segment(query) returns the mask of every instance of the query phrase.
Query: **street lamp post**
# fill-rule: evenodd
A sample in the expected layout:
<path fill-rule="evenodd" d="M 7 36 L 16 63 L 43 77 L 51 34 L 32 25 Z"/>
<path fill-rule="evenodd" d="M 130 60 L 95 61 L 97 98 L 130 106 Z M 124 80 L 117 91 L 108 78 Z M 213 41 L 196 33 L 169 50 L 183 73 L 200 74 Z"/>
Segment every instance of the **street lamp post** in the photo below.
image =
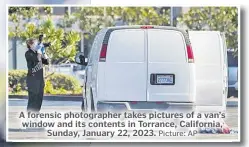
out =
<path fill-rule="evenodd" d="M 174 26 L 174 7 L 171 7 L 170 12 L 170 25 L 173 26 Z"/>
<path fill-rule="evenodd" d="M 17 69 L 17 37 L 13 37 L 15 38 L 12 40 L 12 47 L 13 49 L 12 51 L 13 55 L 12 53 L 13 59 L 13 69 Z"/>
<path fill-rule="evenodd" d="M 86 32 L 82 31 L 81 34 L 81 52 L 84 53 L 84 33 Z"/>

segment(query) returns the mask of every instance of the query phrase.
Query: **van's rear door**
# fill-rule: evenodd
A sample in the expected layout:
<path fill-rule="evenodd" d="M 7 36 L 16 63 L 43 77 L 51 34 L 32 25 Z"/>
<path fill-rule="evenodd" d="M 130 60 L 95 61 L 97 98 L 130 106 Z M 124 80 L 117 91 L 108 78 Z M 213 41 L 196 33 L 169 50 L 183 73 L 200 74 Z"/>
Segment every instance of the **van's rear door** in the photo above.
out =
<path fill-rule="evenodd" d="M 224 51 L 223 41 L 221 37 L 220 32 L 212 31 L 189 31 L 189 35 L 192 45 L 193 51 L 195 56 L 196 74 L 196 104 L 199 106 L 220 106 L 224 105 L 225 84 L 224 83 L 226 72 L 225 74 L 224 70 L 228 70 L 223 66 L 225 66 L 224 61 L 226 60 L 224 56 Z"/>
<path fill-rule="evenodd" d="M 148 29 L 148 78 L 147 101 L 160 101 L 183 102 L 190 102 L 190 71 L 191 69 L 187 59 L 186 44 L 185 39 L 183 35 L 180 31 L 173 30 L 159 29 Z M 165 78 L 167 84 L 160 84 L 161 82 L 165 83 Z"/>
<path fill-rule="evenodd" d="M 224 56 L 223 61 L 224 61 L 223 65 L 224 79 L 223 81 L 225 86 L 224 87 L 225 94 L 223 96 L 223 100 L 224 98 L 226 102 L 228 94 L 228 64 L 227 51 L 227 47 L 225 33 L 221 33 L 222 40 L 223 46 L 223 54 Z"/>
<path fill-rule="evenodd" d="M 147 68 L 145 56 L 145 31 L 141 29 L 121 29 L 119 30 L 115 30 L 111 33 L 109 38 L 106 58 L 105 69 L 105 99 L 109 101 L 146 101 L 146 83 L 147 75 L 146 68 Z"/>

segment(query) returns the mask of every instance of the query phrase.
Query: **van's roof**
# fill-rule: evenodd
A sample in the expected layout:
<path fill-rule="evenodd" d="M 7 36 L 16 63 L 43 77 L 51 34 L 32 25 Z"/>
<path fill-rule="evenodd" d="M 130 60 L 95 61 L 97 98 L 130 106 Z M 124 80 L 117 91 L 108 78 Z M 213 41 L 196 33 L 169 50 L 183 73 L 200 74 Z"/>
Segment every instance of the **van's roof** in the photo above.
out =
<path fill-rule="evenodd" d="M 154 28 L 158 28 L 161 29 L 159 28 L 163 29 L 174 30 L 185 31 L 176 27 L 168 26 L 163 26 L 149 25 L 139 25 L 125 26 L 126 25 L 122 26 L 109 27 L 106 29 L 123 29 L 136 28 L 140 28 L 144 26 L 152 26 Z"/>
<path fill-rule="evenodd" d="M 182 33 L 183 34 L 187 44 L 190 44 L 190 40 L 189 39 L 188 34 L 185 30 L 177 28 L 178 27 L 167 26 L 163 26 L 147 25 L 134 25 L 130 26 L 118 26 L 105 28 L 107 29 L 107 34 L 109 34 L 109 35 L 108 35 L 104 38 L 108 38 L 110 37 L 106 37 L 110 35 L 111 32 L 115 30 L 128 29 L 134 29 L 138 28 L 138 29 L 144 26 L 150 26 L 154 28 L 154 29 L 158 29 L 173 30 L 178 31 Z"/>

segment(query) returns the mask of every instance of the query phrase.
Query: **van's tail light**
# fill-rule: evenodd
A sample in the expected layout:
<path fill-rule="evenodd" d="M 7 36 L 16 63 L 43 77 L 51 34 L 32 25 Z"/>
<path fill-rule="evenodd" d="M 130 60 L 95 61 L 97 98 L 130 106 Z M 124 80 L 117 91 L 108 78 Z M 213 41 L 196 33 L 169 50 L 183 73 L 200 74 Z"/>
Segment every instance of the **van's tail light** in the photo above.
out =
<path fill-rule="evenodd" d="M 190 63 L 194 63 L 194 56 L 193 52 L 192 47 L 191 45 L 187 45 L 187 49 L 188 61 Z"/>
<path fill-rule="evenodd" d="M 148 29 L 155 28 L 153 26 L 141 26 L 142 29 Z"/>
<path fill-rule="evenodd" d="M 103 44 L 101 49 L 99 61 L 101 62 L 105 62 L 106 60 L 107 46 L 107 44 Z"/>

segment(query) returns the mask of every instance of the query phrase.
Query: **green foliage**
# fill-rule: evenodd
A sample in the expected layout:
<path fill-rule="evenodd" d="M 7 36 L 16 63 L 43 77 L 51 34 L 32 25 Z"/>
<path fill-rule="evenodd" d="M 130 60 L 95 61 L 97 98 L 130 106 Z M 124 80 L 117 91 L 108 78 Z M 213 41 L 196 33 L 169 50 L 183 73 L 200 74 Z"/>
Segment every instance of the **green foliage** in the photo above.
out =
<path fill-rule="evenodd" d="M 213 30 L 217 31 L 224 32 L 226 36 L 227 44 L 228 48 L 233 48 L 237 50 L 238 46 L 238 29 L 237 31 L 238 25 L 238 9 L 235 7 L 193 7 L 185 14 L 183 16 L 178 18 L 178 23 L 183 24 L 185 24 L 189 29 L 194 30 Z"/>
<path fill-rule="evenodd" d="M 63 28 L 58 28 L 54 23 L 51 16 L 52 12 L 52 7 L 43 7 L 45 14 L 41 15 L 39 12 L 40 7 L 24 7 L 26 8 L 18 7 L 10 7 L 9 10 L 13 12 L 9 16 L 9 21 L 13 23 L 9 28 L 9 37 L 10 39 L 15 37 L 19 38 L 24 42 L 29 38 L 37 38 L 41 34 L 46 34 L 46 37 L 44 38 L 44 42 L 50 42 L 52 43 L 51 47 L 47 48 L 47 53 L 51 60 L 52 64 L 56 63 L 65 62 L 69 61 L 70 62 L 74 61 L 74 56 L 76 55 L 77 45 L 81 35 L 77 32 L 73 31 L 66 32 Z M 30 19 L 37 21 L 32 21 Z"/>
<path fill-rule="evenodd" d="M 77 95 L 82 93 L 82 89 L 79 83 L 74 77 L 67 75 L 62 74 L 54 73 L 46 79 L 45 84 L 44 92 L 45 94 L 58 95 L 73 94 Z M 26 81 L 27 71 L 23 70 L 12 70 L 7 74 L 9 75 L 8 78 L 9 92 L 12 94 L 26 95 L 27 94 Z"/>
<path fill-rule="evenodd" d="M 169 23 L 170 18 L 169 15 L 169 11 L 164 11 L 163 14 L 159 14 L 156 10 L 155 8 L 151 7 L 126 7 L 128 8 L 124 8 L 122 12 L 122 17 L 128 25 L 169 25 L 170 21 Z"/>
<path fill-rule="evenodd" d="M 52 7 L 43 7 L 45 14 L 39 13 L 41 7 L 9 7 L 9 21 L 14 24 L 9 29 L 9 38 L 13 38 L 15 37 L 20 38 L 24 41 L 28 38 L 32 37 L 36 38 L 39 34 L 44 33 L 48 36 L 44 41 L 53 42 L 52 46 L 47 51 L 52 60 L 52 63 L 57 63 L 69 61 L 73 61 L 75 55 L 78 42 L 80 39 L 80 33 L 73 31 L 66 31 L 71 28 L 73 24 L 77 23 L 82 32 L 90 33 L 92 36 L 84 35 L 86 40 L 91 40 L 90 44 L 97 32 L 102 28 L 114 26 L 118 19 L 127 25 L 170 25 L 170 10 L 164 11 L 161 13 L 158 12 L 159 8 L 149 7 L 78 7 L 77 11 L 70 16 L 67 11 L 61 23 L 56 25 L 60 27 L 59 28 L 55 26 L 51 17 L 52 13 Z M 190 30 L 215 30 L 225 32 L 228 47 L 236 49 L 238 48 L 238 35 L 237 31 L 238 23 L 238 9 L 235 7 L 192 7 L 189 11 L 177 19 L 178 24 L 185 24 Z M 32 18 L 38 20 L 36 24 L 31 22 Z M 21 21 L 26 21 L 27 23 L 22 24 Z"/>
<path fill-rule="evenodd" d="M 69 16 L 68 10 L 64 15 L 64 17 L 61 23 L 57 24 L 57 26 L 64 29 L 69 28 L 73 27 L 72 26 L 72 23 L 73 25 L 76 21 L 76 19 L 72 18 L 70 14 Z"/>
<path fill-rule="evenodd" d="M 52 74 L 47 80 L 45 90 L 46 91 L 50 94 L 80 94 L 82 91 L 82 89 L 79 83 L 74 77 L 62 74 Z"/>
<path fill-rule="evenodd" d="M 103 28 L 115 26 L 117 20 L 121 20 L 125 25 L 169 25 L 169 11 L 165 11 L 161 14 L 157 12 L 158 9 L 151 7 L 79 7 L 77 11 L 70 16 L 66 13 L 64 17 L 63 23 L 59 25 L 59 26 L 63 28 L 72 26 L 72 24 L 77 23 L 82 32 L 83 32 L 87 33 L 84 35 L 85 43 L 87 43 L 88 48 L 90 48 L 93 40 L 96 34 L 99 30 Z"/>
<path fill-rule="evenodd" d="M 22 31 L 22 21 L 26 21 L 28 22 L 33 18 L 39 14 L 38 12 L 38 8 L 36 7 L 9 7 L 9 15 L 8 17 L 9 21 L 13 23 L 13 26 L 11 27 L 9 27 L 9 38 L 17 37 L 21 37 Z"/>
<path fill-rule="evenodd" d="M 78 22 L 79 22 L 79 26 L 82 31 L 91 33 L 94 36 L 102 28 L 114 26 L 117 19 L 123 20 L 124 23 L 128 25 L 168 25 L 169 23 L 169 11 L 164 11 L 163 14 L 159 14 L 155 8 L 151 7 L 80 7 L 73 15 Z"/>
<path fill-rule="evenodd" d="M 53 86 L 50 81 L 46 81 L 45 84 L 44 93 L 51 93 L 49 94 L 53 93 Z"/>
<path fill-rule="evenodd" d="M 52 8 L 50 7 L 9 7 L 9 11 L 12 11 L 9 14 L 9 21 L 13 23 L 9 29 L 9 39 L 16 37 L 24 41 L 29 38 L 37 38 L 41 34 L 46 34 L 47 36 L 44 41 L 47 42 L 52 42 L 52 46 L 47 49 L 47 52 L 53 64 L 57 64 L 62 62 L 73 61 L 76 53 L 77 44 L 80 39 L 80 33 L 73 31 L 66 31 L 67 29 L 72 27 L 72 24 L 78 23 L 79 27 L 83 32 L 90 33 L 91 35 L 87 34 L 83 36 L 90 44 L 97 32 L 101 29 L 105 27 L 109 27 L 114 26 L 117 19 L 123 20 L 124 23 L 128 25 L 169 25 L 169 11 L 166 11 L 161 14 L 157 12 L 158 9 L 151 7 L 79 7 L 77 11 L 70 16 L 66 11 L 64 18 L 60 24 L 55 25 L 51 17 Z M 40 12 L 41 8 L 46 12 L 42 14 Z M 31 20 L 36 20 L 36 24 L 35 22 Z"/>
<path fill-rule="evenodd" d="M 11 70 L 10 72 L 9 70 L 8 77 L 8 82 L 9 80 L 8 84 L 11 91 L 11 92 L 16 93 L 16 92 L 25 91 L 26 87 L 26 81 L 27 71 L 23 70 Z"/>

